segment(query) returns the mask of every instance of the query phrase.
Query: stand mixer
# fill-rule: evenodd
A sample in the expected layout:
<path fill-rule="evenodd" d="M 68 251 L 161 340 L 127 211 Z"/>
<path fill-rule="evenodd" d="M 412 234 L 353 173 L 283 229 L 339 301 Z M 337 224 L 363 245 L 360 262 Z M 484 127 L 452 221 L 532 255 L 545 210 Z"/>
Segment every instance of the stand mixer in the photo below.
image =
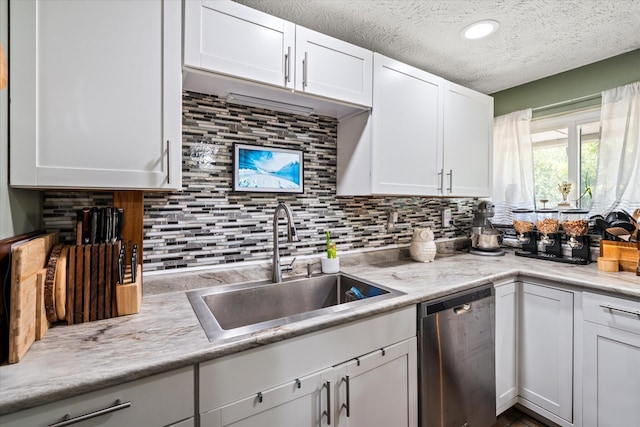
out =
<path fill-rule="evenodd" d="M 500 246 L 502 242 L 502 232 L 494 228 L 490 221 L 494 214 L 494 205 L 489 202 L 481 201 L 478 205 L 473 219 L 471 233 L 471 240 L 472 248 L 469 252 L 476 255 L 493 256 L 501 256 L 505 254 L 504 250 Z"/>

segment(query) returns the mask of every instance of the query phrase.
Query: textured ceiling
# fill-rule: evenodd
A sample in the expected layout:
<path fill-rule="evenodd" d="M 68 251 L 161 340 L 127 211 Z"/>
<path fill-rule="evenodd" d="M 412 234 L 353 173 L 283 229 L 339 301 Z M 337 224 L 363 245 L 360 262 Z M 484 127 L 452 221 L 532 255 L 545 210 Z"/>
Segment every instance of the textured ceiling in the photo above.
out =
<path fill-rule="evenodd" d="M 234 0 L 241 3 L 306 27 L 372 50 L 484 93 L 492 93 L 575 68 L 640 48 L 640 0 Z M 484 19 L 493 19 L 500 22 L 499 31 L 486 39 L 471 41 L 461 39 L 460 31 L 469 24 Z"/>

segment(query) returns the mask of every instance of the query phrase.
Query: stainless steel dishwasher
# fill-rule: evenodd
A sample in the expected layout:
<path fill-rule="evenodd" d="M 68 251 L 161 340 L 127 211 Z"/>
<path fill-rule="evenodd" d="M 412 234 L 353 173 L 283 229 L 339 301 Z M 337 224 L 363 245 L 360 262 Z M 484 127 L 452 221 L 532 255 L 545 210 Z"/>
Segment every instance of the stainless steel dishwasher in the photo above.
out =
<path fill-rule="evenodd" d="M 493 286 L 490 284 L 421 304 L 418 322 L 419 329 L 420 421 L 421 427 L 489 427 L 496 422 L 494 337 L 495 333 L 495 299 Z"/>

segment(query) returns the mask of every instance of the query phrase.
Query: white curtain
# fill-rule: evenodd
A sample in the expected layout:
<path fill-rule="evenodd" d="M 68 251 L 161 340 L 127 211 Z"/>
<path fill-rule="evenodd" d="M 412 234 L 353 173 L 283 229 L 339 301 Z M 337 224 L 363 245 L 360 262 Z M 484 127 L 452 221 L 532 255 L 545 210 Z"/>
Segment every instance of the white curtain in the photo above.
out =
<path fill-rule="evenodd" d="M 614 210 L 624 209 L 631 211 L 640 207 L 640 81 L 602 92 L 601 125 L 601 134 L 596 177 L 593 192 L 593 202 L 590 210 L 592 214 L 606 214 Z"/>
<path fill-rule="evenodd" d="M 532 110 L 528 109 L 499 116 L 494 119 L 493 148 L 493 194 L 492 201 L 495 206 L 495 215 L 492 221 L 497 224 L 512 224 L 511 210 L 515 208 L 526 208 L 535 209 L 534 185 L 533 156 L 530 126 Z"/>

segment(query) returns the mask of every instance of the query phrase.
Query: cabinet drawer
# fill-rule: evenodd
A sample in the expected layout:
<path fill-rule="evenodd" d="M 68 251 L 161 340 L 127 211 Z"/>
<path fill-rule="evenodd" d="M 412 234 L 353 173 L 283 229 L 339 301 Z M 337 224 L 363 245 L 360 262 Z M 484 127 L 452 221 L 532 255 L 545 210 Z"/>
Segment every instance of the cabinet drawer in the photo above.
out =
<path fill-rule="evenodd" d="M 590 293 L 584 292 L 583 301 L 584 320 L 618 329 L 640 334 L 640 301 L 620 298 Z"/>
<path fill-rule="evenodd" d="M 343 362 L 350 359 L 416 336 L 416 309 L 414 305 L 399 310 L 293 338 L 200 364 L 199 377 L 199 400 L 201 413 L 210 411 L 272 387 Z M 239 373 L 243 374 L 239 380 Z"/>
<path fill-rule="evenodd" d="M 195 416 L 194 401 L 194 379 L 193 366 L 180 369 L 97 391 L 11 414 L 0 418 L 0 424 L 4 427 L 14 427 L 51 425 L 62 421 L 67 414 L 71 419 L 109 408 L 101 415 L 79 422 L 73 426 L 86 427 L 99 425 L 103 427 L 142 426 L 156 427 L 165 426 Z M 118 407 L 116 401 L 120 401 Z"/>

